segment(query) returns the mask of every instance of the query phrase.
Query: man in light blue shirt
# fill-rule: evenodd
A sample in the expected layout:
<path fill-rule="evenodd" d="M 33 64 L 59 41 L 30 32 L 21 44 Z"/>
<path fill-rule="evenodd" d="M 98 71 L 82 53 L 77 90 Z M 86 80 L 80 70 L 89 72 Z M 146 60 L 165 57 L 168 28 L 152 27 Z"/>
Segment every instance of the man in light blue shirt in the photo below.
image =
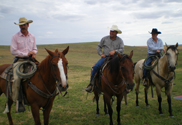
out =
<path fill-rule="evenodd" d="M 148 57 L 153 55 L 160 56 L 160 53 L 162 53 L 162 51 L 166 51 L 164 49 L 162 40 L 159 38 L 157 38 L 158 34 L 161 34 L 161 32 L 160 32 L 155 28 L 153 28 L 151 33 L 149 33 L 153 36 L 152 37 L 148 39 L 147 43 L 148 49 Z M 148 73 L 146 69 L 144 67 L 143 70 L 143 84 L 144 86 L 148 86 L 148 84 L 147 73 Z M 153 61 L 152 57 L 151 57 L 147 59 L 146 62 L 146 66 L 151 66 L 151 62 Z"/>

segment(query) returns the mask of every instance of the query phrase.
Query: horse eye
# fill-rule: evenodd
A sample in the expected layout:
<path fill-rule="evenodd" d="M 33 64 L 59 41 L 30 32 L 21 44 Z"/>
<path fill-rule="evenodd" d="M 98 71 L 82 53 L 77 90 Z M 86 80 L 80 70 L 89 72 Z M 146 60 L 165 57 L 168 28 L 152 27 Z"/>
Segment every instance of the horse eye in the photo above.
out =
<path fill-rule="evenodd" d="M 166 53 L 166 55 L 169 55 L 169 53 Z"/>

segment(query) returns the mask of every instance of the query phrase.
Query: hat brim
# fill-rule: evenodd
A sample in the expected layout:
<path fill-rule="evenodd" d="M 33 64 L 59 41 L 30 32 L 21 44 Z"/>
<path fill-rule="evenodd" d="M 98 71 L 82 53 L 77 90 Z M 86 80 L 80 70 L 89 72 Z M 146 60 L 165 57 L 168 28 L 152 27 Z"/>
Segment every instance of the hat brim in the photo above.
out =
<path fill-rule="evenodd" d="M 112 31 L 117 31 L 118 34 L 121 34 L 122 32 L 122 31 L 118 29 L 119 30 L 109 30 Z"/>
<path fill-rule="evenodd" d="M 23 25 L 28 23 L 32 23 L 33 21 L 32 20 L 28 20 L 28 21 L 21 23 L 18 24 L 14 22 L 15 25 Z"/>
<path fill-rule="evenodd" d="M 153 33 L 148 31 L 150 34 L 161 34 L 161 32 L 157 32 Z"/>

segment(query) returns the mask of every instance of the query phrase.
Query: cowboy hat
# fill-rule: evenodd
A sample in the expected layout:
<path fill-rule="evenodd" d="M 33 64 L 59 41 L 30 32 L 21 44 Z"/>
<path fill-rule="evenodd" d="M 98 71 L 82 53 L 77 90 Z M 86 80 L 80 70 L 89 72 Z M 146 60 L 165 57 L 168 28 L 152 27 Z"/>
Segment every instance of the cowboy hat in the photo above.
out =
<path fill-rule="evenodd" d="M 117 31 L 119 35 L 120 34 L 122 33 L 121 29 L 120 31 L 116 25 L 112 25 L 112 28 L 111 26 L 110 31 Z"/>
<path fill-rule="evenodd" d="M 23 17 L 19 19 L 19 24 L 18 24 L 14 22 L 14 24 L 19 25 L 23 25 L 28 23 L 32 23 L 34 21 L 31 20 L 26 21 L 28 20 L 24 17 Z"/>
<path fill-rule="evenodd" d="M 151 34 L 161 34 L 161 32 L 159 32 L 155 27 L 154 29 L 153 27 L 152 32 L 148 32 Z"/>

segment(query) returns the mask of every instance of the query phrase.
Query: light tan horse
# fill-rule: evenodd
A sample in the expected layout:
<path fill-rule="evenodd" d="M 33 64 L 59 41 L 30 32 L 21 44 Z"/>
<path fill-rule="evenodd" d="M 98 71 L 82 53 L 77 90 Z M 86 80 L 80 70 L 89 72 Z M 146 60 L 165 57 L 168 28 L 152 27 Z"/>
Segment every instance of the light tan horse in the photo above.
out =
<path fill-rule="evenodd" d="M 145 102 L 147 106 L 149 105 L 148 102 L 147 95 L 149 87 L 153 85 L 156 87 L 156 91 L 158 99 L 159 107 L 159 113 L 162 114 L 161 102 L 162 102 L 161 94 L 161 90 L 164 86 L 165 88 L 165 94 L 167 95 L 167 99 L 169 107 L 169 113 L 171 117 L 173 116 L 172 112 L 171 103 L 171 96 L 173 85 L 174 75 L 174 71 L 176 67 L 179 52 L 177 51 L 178 43 L 176 43 L 176 45 L 169 46 L 169 48 L 166 44 L 167 49 L 166 52 L 166 54 L 160 58 L 156 66 L 150 72 L 151 80 L 149 80 L 149 86 L 144 88 L 145 94 Z M 136 85 L 136 90 L 135 88 L 136 94 L 136 106 L 140 106 L 138 104 L 138 98 L 139 90 L 140 80 L 142 80 L 143 72 L 142 67 L 144 60 L 144 58 L 136 63 L 134 70 L 134 78 Z M 152 83 L 151 81 L 152 79 Z"/>

